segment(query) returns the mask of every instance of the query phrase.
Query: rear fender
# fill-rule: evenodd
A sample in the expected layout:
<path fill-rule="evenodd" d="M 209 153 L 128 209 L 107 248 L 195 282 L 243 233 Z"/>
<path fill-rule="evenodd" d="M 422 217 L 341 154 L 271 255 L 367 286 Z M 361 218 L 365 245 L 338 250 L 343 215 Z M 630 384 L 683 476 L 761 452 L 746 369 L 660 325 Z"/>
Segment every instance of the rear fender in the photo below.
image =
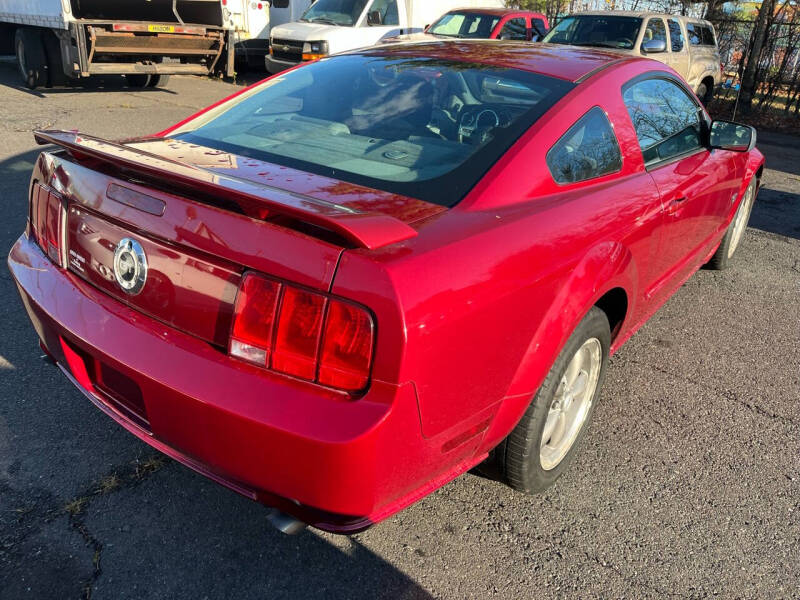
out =
<path fill-rule="evenodd" d="M 624 332 L 633 310 L 632 306 L 638 273 L 636 265 L 629 250 L 619 243 L 609 242 L 596 245 L 571 272 L 567 280 L 553 300 L 549 310 L 542 320 L 524 356 L 491 426 L 485 435 L 482 450 L 492 448 L 509 433 L 517 423 L 526 409 L 533 394 L 542 383 L 568 338 L 592 306 L 606 293 L 615 288 L 623 288 L 628 298 L 628 310 L 617 332 Z"/>

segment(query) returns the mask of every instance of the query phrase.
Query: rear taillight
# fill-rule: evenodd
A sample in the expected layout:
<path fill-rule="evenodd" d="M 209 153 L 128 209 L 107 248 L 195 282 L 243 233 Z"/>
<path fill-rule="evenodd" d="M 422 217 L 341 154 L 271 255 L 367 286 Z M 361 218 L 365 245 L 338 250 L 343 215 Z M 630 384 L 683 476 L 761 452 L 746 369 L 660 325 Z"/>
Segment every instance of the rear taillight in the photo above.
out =
<path fill-rule="evenodd" d="M 237 296 L 229 351 L 232 356 L 272 370 L 348 392 L 363 390 L 369 381 L 374 341 L 374 323 L 370 313 L 360 306 L 321 294 L 269 279 L 249 272 L 243 279 Z"/>
<path fill-rule="evenodd" d="M 61 247 L 63 212 L 63 202 L 59 195 L 36 181 L 32 186 L 30 201 L 30 215 L 31 229 L 35 240 L 48 257 L 59 266 L 63 266 L 61 259 Z"/>
<path fill-rule="evenodd" d="M 321 351 L 319 371 L 319 383 L 342 389 L 361 389 L 366 385 L 372 356 L 374 331 L 372 320 L 367 312 L 360 308 L 343 302 L 331 301 L 329 305 Z"/>

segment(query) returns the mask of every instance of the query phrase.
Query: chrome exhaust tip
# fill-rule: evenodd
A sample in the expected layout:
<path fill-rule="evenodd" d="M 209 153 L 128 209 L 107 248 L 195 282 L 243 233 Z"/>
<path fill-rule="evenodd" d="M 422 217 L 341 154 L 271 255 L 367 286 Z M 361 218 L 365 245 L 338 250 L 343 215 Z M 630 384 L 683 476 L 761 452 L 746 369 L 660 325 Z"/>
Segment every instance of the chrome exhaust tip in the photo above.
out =
<path fill-rule="evenodd" d="M 276 509 L 270 509 L 267 514 L 267 520 L 278 530 L 287 535 L 294 535 L 298 534 L 306 528 L 307 524 L 291 516 Z"/>

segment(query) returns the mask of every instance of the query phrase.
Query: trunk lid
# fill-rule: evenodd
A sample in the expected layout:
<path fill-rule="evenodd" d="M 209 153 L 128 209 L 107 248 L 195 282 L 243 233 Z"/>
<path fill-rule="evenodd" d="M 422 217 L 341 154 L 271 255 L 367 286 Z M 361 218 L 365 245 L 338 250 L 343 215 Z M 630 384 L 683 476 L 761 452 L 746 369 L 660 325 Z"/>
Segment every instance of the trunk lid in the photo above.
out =
<path fill-rule="evenodd" d="M 42 153 L 39 163 L 40 182 L 64 197 L 67 267 L 71 272 L 126 304 L 169 325 L 221 347 L 227 347 L 236 293 L 243 273 L 249 269 L 321 291 L 329 291 L 341 253 L 349 247 L 373 248 L 417 235 L 409 224 L 439 213 L 444 208 L 285 169 L 257 161 L 166 139 L 148 140 L 122 145 L 66 132 L 36 132 L 40 143 L 53 142 L 66 149 L 68 153 Z M 146 258 L 146 282 L 136 294 L 125 291 L 118 280 L 125 263 L 115 265 L 115 251 L 127 238 L 139 244 Z"/>

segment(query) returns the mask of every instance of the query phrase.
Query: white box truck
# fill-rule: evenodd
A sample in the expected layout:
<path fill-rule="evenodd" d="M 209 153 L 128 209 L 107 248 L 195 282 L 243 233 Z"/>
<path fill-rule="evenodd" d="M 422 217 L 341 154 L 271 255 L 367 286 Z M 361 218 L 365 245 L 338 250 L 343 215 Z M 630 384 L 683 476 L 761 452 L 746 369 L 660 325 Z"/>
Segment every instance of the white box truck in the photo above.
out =
<path fill-rule="evenodd" d="M 64 84 L 67 79 L 96 75 L 125 74 L 130 86 L 139 87 L 164 85 L 169 74 L 210 74 L 218 71 L 233 76 L 233 29 L 224 22 L 220 0 L 0 0 L 0 41 L 0 51 L 15 53 L 23 82 L 29 87 Z"/>
<path fill-rule="evenodd" d="M 272 25 L 270 37 L 270 53 L 266 59 L 267 71 L 277 73 L 304 61 L 312 60 L 331 54 L 376 44 L 383 38 L 412 33 L 421 31 L 444 13 L 457 8 L 485 7 L 502 8 L 505 3 L 501 0 L 316 0 L 297 21 L 280 26 Z"/>
<path fill-rule="evenodd" d="M 265 57 L 268 51 L 270 28 L 297 20 L 311 4 L 313 0 L 222 0 L 224 17 L 235 30 L 235 55 L 237 65 L 245 65 L 252 68 L 263 69 Z"/>

